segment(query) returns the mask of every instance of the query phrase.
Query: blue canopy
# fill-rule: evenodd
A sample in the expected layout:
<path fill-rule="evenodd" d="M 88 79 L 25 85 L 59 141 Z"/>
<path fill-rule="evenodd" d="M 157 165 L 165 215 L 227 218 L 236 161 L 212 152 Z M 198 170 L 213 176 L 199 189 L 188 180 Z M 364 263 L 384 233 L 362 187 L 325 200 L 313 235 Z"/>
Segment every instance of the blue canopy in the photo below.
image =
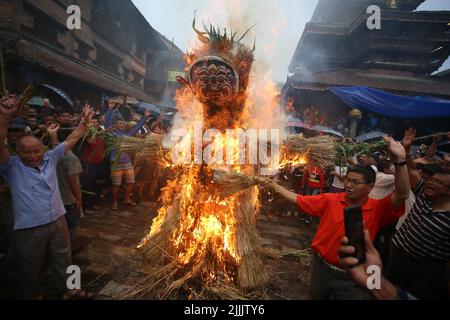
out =
<path fill-rule="evenodd" d="M 333 87 L 329 90 L 340 98 L 343 102 L 355 108 L 362 109 L 369 112 L 380 114 L 391 117 L 406 118 L 423 118 L 446 117 L 450 117 L 450 100 L 438 99 L 438 98 L 419 96 L 411 97 L 398 95 L 367 87 Z"/>

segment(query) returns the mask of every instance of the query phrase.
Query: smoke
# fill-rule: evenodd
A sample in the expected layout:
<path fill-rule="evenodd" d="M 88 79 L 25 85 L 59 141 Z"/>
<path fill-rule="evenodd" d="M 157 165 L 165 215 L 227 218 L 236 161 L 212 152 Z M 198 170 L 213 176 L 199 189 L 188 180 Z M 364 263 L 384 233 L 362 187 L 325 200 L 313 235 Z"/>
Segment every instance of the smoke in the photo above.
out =
<path fill-rule="evenodd" d="M 203 22 L 208 25 L 211 23 L 216 27 L 226 28 L 228 34 L 232 32 L 237 34 L 235 40 L 239 39 L 248 31 L 247 35 L 239 42 L 251 48 L 255 45 L 255 61 L 252 68 L 248 90 L 249 98 L 246 105 L 244 124 L 248 127 L 256 129 L 265 128 L 270 128 L 283 130 L 283 116 L 280 111 L 277 101 L 278 90 L 276 88 L 273 71 L 273 64 L 282 61 L 276 58 L 276 48 L 281 45 L 279 37 L 280 30 L 284 27 L 278 1 L 272 1 L 250 0 L 246 1 L 232 0 L 211 0 L 208 6 L 197 12 L 197 21 Z"/>
<path fill-rule="evenodd" d="M 203 2 L 201 7 L 197 7 L 196 13 L 197 29 L 203 29 L 202 22 L 206 25 L 211 24 L 215 27 L 226 28 L 228 35 L 232 31 L 237 33 L 236 39 L 240 38 L 247 30 L 251 29 L 241 41 L 241 43 L 251 48 L 256 42 L 255 61 L 253 66 L 248 89 L 248 97 L 242 121 L 243 128 L 264 129 L 278 129 L 282 139 L 284 134 L 284 123 L 285 117 L 282 113 L 278 101 L 281 84 L 285 81 L 288 71 L 288 67 L 302 32 L 304 23 L 309 22 L 318 0 L 248 0 L 244 1 L 234 0 L 209 0 L 205 6 Z M 186 127 L 186 124 L 193 120 L 177 115 L 173 128 Z M 192 30 L 187 51 L 193 51 L 199 44 L 195 34 Z M 189 29 L 191 25 L 182 27 Z"/>

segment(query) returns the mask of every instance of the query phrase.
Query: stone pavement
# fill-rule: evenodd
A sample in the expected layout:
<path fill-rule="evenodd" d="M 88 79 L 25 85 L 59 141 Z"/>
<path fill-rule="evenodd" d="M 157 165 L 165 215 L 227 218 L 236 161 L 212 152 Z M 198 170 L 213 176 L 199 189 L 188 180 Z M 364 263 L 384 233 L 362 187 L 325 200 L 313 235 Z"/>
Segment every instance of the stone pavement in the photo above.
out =
<path fill-rule="evenodd" d="M 145 202 L 135 208 L 127 207 L 120 207 L 118 211 L 110 211 L 110 206 L 105 202 L 104 208 L 93 215 L 87 215 L 81 219 L 73 244 L 74 250 L 73 263 L 81 267 L 82 288 L 97 293 L 97 299 L 116 299 L 122 296 L 127 287 L 126 283 L 133 283 L 143 278 L 142 265 L 132 259 L 135 247 L 148 232 L 150 228 L 151 222 L 156 215 L 156 203 Z M 289 254 L 309 247 L 316 224 L 307 225 L 302 222 L 299 217 L 286 217 L 263 214 L 258 219 L 258 228 L 262 237 L 262 244 L 264 248 L 271 248 L 271 252 L 286 254 L 281 258 L 275 259 L 265 255 L 263 259 L 270 278 L 270 283 L 268 287 L 268 295 L 270 299 L 307 299 L 310 259 L 307 253 L 303 253 L 299 256 L 295 254 Z M 18 285 L 16 281 L 0 284 L 0 299 L 15 298 Z M 44 299 L 58 299 L 57 292 L 51 279 L 51 272 L 46 275 Z M 5 268 L 5 264 L 0 262 L 0 269 Z"/>
<path fill-rule="evenodd" d="M 98 294 L 98 299 L 117 299 L 127 289 L 126 284 L 145 276 L 140 270 L 138 263 L 129 259 L 135 247 L 149 230 L 152 219 L 156 216 L 156 203 L 146 202 L 135 208 L 121 208 L 117 211 L 110 211 L 106 208 L 95 215 L 85 216 L 81 221 L 77 234 L 75 247 L 77 251 L 74 255 L 74 263 L 81 267 L 83 287 Z M 258 228 L 262 237 L 263 247 L 284 255 L 280 260 L 264 256 L 264 262 L 270 277 L 270 283 L 268 289 L 268 294 L 271 299 L 307 299 L 310 259 L 307 252 L 298 254 L 298 251 L 309 247 L 316 224 L 307 225 L 302 222 L 299 217 L 288 217 L 261 215 L 258 219 Z"/>

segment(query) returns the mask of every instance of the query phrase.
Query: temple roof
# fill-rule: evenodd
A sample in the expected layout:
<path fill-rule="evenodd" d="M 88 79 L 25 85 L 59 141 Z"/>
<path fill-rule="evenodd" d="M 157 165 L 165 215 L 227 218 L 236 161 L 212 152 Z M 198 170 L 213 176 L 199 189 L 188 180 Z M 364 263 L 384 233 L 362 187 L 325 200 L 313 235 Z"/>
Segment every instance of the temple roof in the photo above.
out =
<path fill-rule="evenodd" d="M 313 71 L 320 71 L 337 68 L 379 68 L 383 69 L 408 71 L 424 75 L 430 74 L 439 69 L 450 54 L 450 11 L 416 12 L 401 11 L 389 9 L 381 12 L 381 30 L 368 30 L 366 22 L 369 16 L 366 12 L 362 1 L 337 0 L 333 2 L 321 1 L 318 6 L 311 22 L 307 24 L 295 52 L 289 68 L 290 73 L 295 73 L 306 70 Z M 340 3 L 339 12 L 349 10 L 348 14 L 341 19 L 340 15 L 334 14 L 336 21 L 320 15 L 326 9 L 335 8 L 336 3 Z M 412 8 L 424 1 L 408 1 Z"/>
<path fill-rule="evenodd" d="M 326 90 L 333 86 L 365 86 L 404 94 L 440 96 L 444 98 L 450 98 L 450 81 L 433 76 L 421 76 L 411 77 L 406 75 L 404 76 L 396 74 L 377 74 L 369 72 L 365 70 L 349 69 L 341 69 L 339 70 L 333 70 L 311 73 L 298 73 L 289 78 L 283 90 L 289 90 L 290 88 L 304 90 Z"/>

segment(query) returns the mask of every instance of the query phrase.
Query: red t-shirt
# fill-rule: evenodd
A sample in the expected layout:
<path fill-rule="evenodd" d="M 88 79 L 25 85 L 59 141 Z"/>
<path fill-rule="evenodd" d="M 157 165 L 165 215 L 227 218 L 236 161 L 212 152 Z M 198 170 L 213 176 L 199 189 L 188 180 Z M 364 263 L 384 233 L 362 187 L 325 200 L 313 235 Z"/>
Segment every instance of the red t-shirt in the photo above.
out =
<path fill-rule="evenodd" d="M 325 173 L 323 169 L 319 167 L 313 166 L 309 166 L 306 172 L 306 186 L 312 188 L 319 189 L 323 190 L 325 183 Z"/>
<path fill-rule="evenodd" d="M 90 143 L 86 140 L 84 144 L 82 150 L 81 161 L 85 163 L 95 164 L 99 164 L 102 163 L 105 157 L 105 144 L 103 140 L 104 139 L 98 138 L 96 139 Z"/>
<path fill-rule="evenodd" d="M 334 193 L 332 194 L 322 194 L 315 196 L 305 196 L 299 195 L 297 198 L 297 203 L 299 210 L 311 215 L 320 217 L 320 223 L 317 231 L 311 246 L 319 255 L 329 263 L 338 267 L 339 261 L 337 252 L 342 238 L 345 234 L 344 217 L 344 209 L 348 206 L 346 202 L 346 193 Z M 382 199 L 368 199 L 362 207 L 364 227 L 370 232 L 371 239 L 373 240 L 381 228 L 394 222 L 404 213 L 405 209 L 404 203 L 400 208 L 394 208 L 391 203 L 392 194 Z"/>

